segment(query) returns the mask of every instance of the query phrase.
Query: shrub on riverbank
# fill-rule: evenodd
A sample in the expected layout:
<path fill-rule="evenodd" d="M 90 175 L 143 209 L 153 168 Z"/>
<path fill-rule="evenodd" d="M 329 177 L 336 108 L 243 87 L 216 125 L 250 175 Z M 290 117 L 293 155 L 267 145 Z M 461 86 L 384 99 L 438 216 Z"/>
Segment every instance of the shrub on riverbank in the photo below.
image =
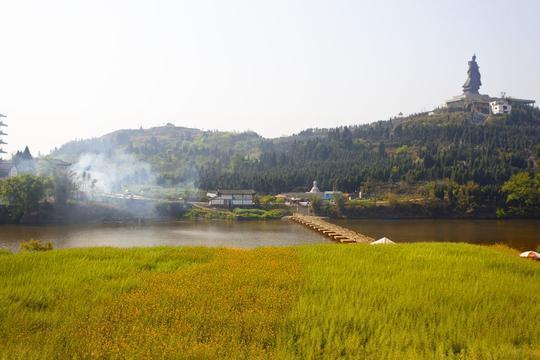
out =
<path fill-rule="evenodd" d="M 30 240 L 22 242 L 20 245 L 20 250 L 23 251 L 48 251 L 53 249 L 53 246 L 51 241 L 46 241 L 48 242 L 38 240 L 30 239 Z"/>
<path fill-rule="evenodd" d="M 540 316 L 540 267 L 538 263 L 518 258 L 515 253 L 462 244 L 420 244 L 385 246 L 339 246 L 331 244 L 291 248 L 246 250 L 197 248 L 77 249 L 1 255 L 0 261 L 0 358 L 163 358 L 172 354 L 190 358 L 385 358 L 416 359 L 451 358 L 534 359 L 540 352 L 540 330 L 536 321 Z"/>
<path fill-rule="evenodd" d="M 184 203 L 176 201 L 161 201 L 155 205 L 155 209 L 156 213 L 160 218 L 173 219 L 180 219 L 185 216 L 185 214 L 189 211 L 187 206 Z"/>
<path fill-rule="evenodd" d="M 39 204 L 37 210 L 29 212 L 18 218 L 13 217 L 9 208 L 0 206 L 0 223 L 10 224 L 15 223 L 35 225 L 64 224 L 96 223 L 106 221 L 116 221 L 120 220 L 125 221 L 133 220 L 133 215 L 126 210 L 102 203 L 92 202 L 70 202 L 63 206 L 58 206 L 54 203 L 44 202 Z"/>
<path fill-rule="evenodd" d="M 236 208 L 234 210 L 234 214 L 237 220 L 273 220 L 280 219 L 285 216 L 290 215 L 291 213 L 290 209 L 274 209 L 270 210 L 256 209 L 248 209 Z"/>
<path fill-rule="evenodd" d="M 274 209 L 270 210 L 246 208 L 236 208 L 232 211 L 222 210 L 214 210 L 198 208 L 193 208 L 184 215 L 185 218 L 195 220 L 237 220 L 241 221 L 246 220 L 275 220 L 291 214 L 290 209 Z"/>
<path fill-rule="evenodd" d="M 44 177 L 26 174 L 16 176 L 7 178 L 0 181 L 0 203 L 4 204 L 12 212 L 11 217 L 18 220 L 25 214 L 38 209 L 40 203 L 45 199 L 48 190 L 51 186 L 51 182 L 48 178 Z"/>
<path fill-rule="evenodd" d="M 184 218 L 192 220 L 234 220 L 234 216 L 231 212 L 227 211 L 216 211 L 208 209 L 205 209 L 194 207 L 188 211 L 184 214 Z"/>
<path fill-rule="evenodd" d="M 360 200 L 353 200 L 343 201 L 342 207 L 328 201 L 319 200 L 319 202 L 315 208 L 318 215 L 325 216 L 332 218 L 337 218 L 341 217 L 353 219 L 380 218 L 493 218 L 502 216 L 504 212 L 497 213 L 495 209 L 478 206 L 473 212 L 464 211 L 455 207 L 446 201 L 435 199 L 427 199 L 411 201 L 390 197 L 389 200 L 379 201 L 375 201 L 370 199 Z M 535 217 L 530 214 L 527 216 L 524 215 L 520 217 Z"/>

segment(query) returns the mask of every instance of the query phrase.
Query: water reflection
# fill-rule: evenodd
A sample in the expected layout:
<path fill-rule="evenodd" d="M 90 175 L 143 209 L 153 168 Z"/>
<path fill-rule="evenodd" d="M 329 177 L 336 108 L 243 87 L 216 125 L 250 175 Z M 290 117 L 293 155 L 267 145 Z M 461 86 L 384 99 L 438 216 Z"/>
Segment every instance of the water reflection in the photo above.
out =
<path fill-rule="evenodd" d="M 185 222 L 132 226 L 98 225 L 63 226 L 0 226 L 0 246 L 14 251 L 18 250 L 20 242 L 33 238 L 53 242 L 55 248 L 89 247 L 102 246 L 127 247 L 162 246 L 199 246 L 245 248 L 264 246 L 286 246 L 330 242 L 326 238 L 297 224 L 280 221 L 256 222 Z M 520 250 L 535 249 L 540 243 L 540 220 L 514 220 L 508 221 L 486 220 L 341 220 L 336 222 L 342 225 L 376 238 L 386 236 L 397 242 L 464 242 L 482 244 L 503 243 Z"/>
<path fill-rule="evenodd" d="M 20 243 L 31 238 L 46 241 L 52 241 L 55 248 L 89 247 L 102 246 L 127 247 L 152 246 L 199 246 L 245 248 L 250 248 L 262 246 L 285 246 L 328 242 L 328 240 L 314 232 L 297 225 L 282 221 L 254 222 L 186 222 L 132 226 L 99 225 L 63 226 L 0 226 L 0 246 L 14 251 L 18 250 Z"/>
<path fill-rule="evenodd" d="M 540 244 L 540 220 L 476 220 L 421 219 L 417 220 L 340 220 L 335 222 L 342 225 L 376 238 L 385 236 L 397 242 L 462 242 L 480 244 L 491 244 L 502 243 L 519 250 L 534 249 Z"/>

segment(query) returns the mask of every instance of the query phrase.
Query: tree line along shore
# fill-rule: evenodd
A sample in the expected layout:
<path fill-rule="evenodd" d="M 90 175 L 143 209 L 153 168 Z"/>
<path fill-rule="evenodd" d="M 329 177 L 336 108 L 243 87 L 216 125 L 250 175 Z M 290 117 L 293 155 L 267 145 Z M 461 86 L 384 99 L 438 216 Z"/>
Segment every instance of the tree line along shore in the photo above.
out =
<path fill-rule="evenodd" d="M 143 218 L 170 220 L 189 219 L 194 220 L 266 220 L 279 219 L 297 210 L 296 206 L 287 206 L 284 199 L 273 195 L 260 195 L 256 197 L 254 207 L 247 209 L 210 209 L 202 207 L 193 207 L 184 201 L 180 202 L 164 198 L 145 203 L 146 211 L 137 215 L 133 213 L 133 200 L 128 198 L 119 200 L 113 204 L 75 198 L 77 186 L 74 179 L 67 174 L 57 174 L 53 177 L 24 174 L 0 181 L 0 223 L 14 223 L 33 224 L 98 222 L 119 220 L 126 221 Z M 365 199 L 349 199 L 341 194 L 329 200 L 312 199 L 309 207 L 315 214 L 335 218 L 536 218 L 540 217 L 540 174 L 529 172 L 521 172 L 514 175 L 503 184 L 499 208 L 494 206 L 485 198 L 493 195 L 472 183 L 461 185 L 448 179 L 425 184 L 415 193 L 408 192 L 406 188 L 395 187 L 382 194 Z M 193 200 L 205 200 L 204 192 L 194 191 L 190 195 Z"/>

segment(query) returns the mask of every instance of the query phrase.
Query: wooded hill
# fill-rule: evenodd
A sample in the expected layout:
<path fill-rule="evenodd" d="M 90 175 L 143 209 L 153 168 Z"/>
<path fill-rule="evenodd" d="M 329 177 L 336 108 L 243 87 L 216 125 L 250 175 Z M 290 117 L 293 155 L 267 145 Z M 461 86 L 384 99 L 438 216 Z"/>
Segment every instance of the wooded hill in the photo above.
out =
<path fill-rule="evenodd" d="M 363 125 L 325 129 L 309 129 L 292 136 L 268 140 L 252 132 L 237 133 L 191 129 L 169 125 L 150 129 L 120 130 L 99 138 L 69 142 L 53 152 L 54 156 L 73 162 L 83 153 L 111 153 L 122 151 L 133 154 L 139 159 L 150 163 L 157 175 L 158 183 L 164 185 L 191 183 L 202 189 L 231 188 L 253 188 L 262 193 L 272 193 L 309 189 L 312 180 L 318 180 L 322 190 L 334 189 L 350 192 L 375 184 L 404 184 L 411 187 L 434 180 L 449 179 L 461 185 L 472 181 L 488 191 L 497 189 L 514 174 L 521 171 L 537 169 L 540 152 L 540 109 L 530 107 L 514 108 L 511 115 L 492 115 L 482 123 L 473 123 L 471 113 L 442 110 Z"/>

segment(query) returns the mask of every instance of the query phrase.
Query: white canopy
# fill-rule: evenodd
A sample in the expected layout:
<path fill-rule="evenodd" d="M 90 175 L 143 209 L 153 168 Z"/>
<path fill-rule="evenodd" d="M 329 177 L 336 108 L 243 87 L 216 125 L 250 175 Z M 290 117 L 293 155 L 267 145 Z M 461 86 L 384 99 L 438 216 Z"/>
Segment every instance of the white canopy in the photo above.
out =
<path fill-rule="evenodd" d="M 370 245 L 389 244 L 394 244 L 396 243 L 386 237 L 384 237 L 380 239 L 372 242 L 371 241 Z"/>
<path fill-rule="evenodd" d="M 525 258 L 530 258 L 538 260 L 540 260 L 540 254 L 534 251 L 527 251 L 520 254 L 520 257 Z"/>

